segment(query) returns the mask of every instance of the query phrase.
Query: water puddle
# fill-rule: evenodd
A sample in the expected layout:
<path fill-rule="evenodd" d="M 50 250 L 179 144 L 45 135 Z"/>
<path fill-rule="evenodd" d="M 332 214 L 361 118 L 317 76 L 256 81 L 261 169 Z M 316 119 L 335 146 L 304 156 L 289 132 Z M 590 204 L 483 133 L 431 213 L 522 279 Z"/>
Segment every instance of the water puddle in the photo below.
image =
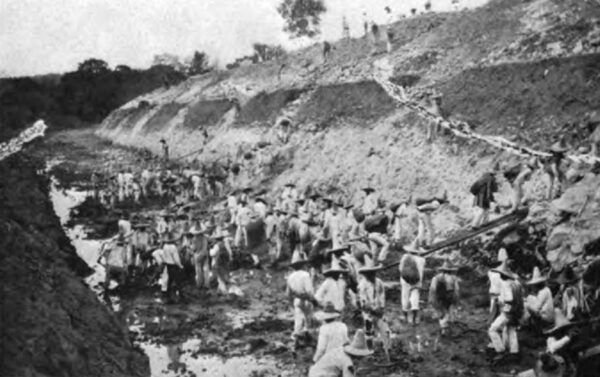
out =
<path fill-rule="evenodd" d="M 166 345 L 142 344 L 140 346 L 150 358 L 150 365 L 153 377 L 158 376 L 174 377 L 187 376 L 251 377 L 258 376 L 281 376 L 281 370 L 275 359 L 263 357 L 259 360 L 250 356 L 231 357 L 226 359 L 219 356 L 203 355 L 196 353 L 201 344 L 201 339 L 190 339 L 185 342 Z"/>
<path fill-rule="evenodd" d="M 158 344 L 153 340 L 135 342 L 149 357 L 152 377 L 181 377 L 208 376 L 231 377 L 256 377 L 283 376 L 282 371 L 286 366 L 280 365 L 273 357 L 233 356 L 225 358 L 217 355 L 201 354 L 202 339 L 197 338 L 190 338 L 184 342 L 171 344 Z M 52 178 L 50 195 L 55 211 L 78 254 L 96 272 L 86 279 L 86 283 L 98 294 L 103 290 L 99 287 L 105 278 L 105 270 L 98 260 L 102 244 L 106 240 L 90 240 L 86 238 L 86 229 L 81 225 L 76 225 L 71 228 L 65 226 L 69 220 L 71 210 L 86 199 L 88 192 L 74 189 L 62 189 L 56 180 Z M 237 310 L 226 314 L 228 319 L 234 328 L 240 328 L 256 319 L 254 311 Z M 143 335 L 147 324 L 139 318 L 127 318 L 128 327 L 131 332 Z M 114 311 L 120 311 L 121 305 L 119 298 L 111 296 L 111 305 Z M 158 322 L 169 322 L 170 318 L 163 318 L 155 317 Z M 117 283 L 113 281 L 111 287 Z"/>

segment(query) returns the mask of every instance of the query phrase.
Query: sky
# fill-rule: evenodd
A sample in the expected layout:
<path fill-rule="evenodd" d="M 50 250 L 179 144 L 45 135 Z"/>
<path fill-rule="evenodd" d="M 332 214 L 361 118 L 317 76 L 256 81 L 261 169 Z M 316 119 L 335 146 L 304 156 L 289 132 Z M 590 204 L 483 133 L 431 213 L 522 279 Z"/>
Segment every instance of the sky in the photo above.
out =
<path fill-rule="evenodd" d="M 282 0 L 0 0 L 0 76 L 17 76 L 64 72 L 76 69 L 79 62 L 92 57 L 106 60 L 111 67 L 122 64 L 137 68 L 147 68 L 156 54 L 169 53 L 183 57 L 190 56 L 195 50 L 207 52 L 213 62 L 222 66 L 238 57 L 251 53 L 252 43 L 280 44 L 289 49 L 301 47 L 306 41 L 290 40 L 283 30 L 283 21 L 275 9 Z M 364 11 L 369 19 L 382 24 L 390 20 L 383 8 L 390 6 L 394 18 L 409 13 L 412 7 L 423 10 L 424 0 L 324 0 L 328 11 L 322 16 L 322 39 L 333 40 L 340 38 L 342 31 L 342 17 L 347 17 L 352 35 L 357 37 L 361 33 Z M 431 0 L 433 10 L 444 11 L 453 10 L 457 5 L 450 0 Z M 459 7 L 481 6 L 489 0 L 459 0 Z"/>

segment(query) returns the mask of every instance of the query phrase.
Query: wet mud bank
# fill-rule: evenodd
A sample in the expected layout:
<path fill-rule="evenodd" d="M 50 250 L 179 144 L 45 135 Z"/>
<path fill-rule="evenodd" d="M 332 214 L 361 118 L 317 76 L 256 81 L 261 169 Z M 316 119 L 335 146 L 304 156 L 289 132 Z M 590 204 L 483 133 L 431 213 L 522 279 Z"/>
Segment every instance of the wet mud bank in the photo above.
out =
<path fill-rule="evenodd" d="M 2 362 L 0 366 L 0 376 L 150 376 L 148 357 L 133 345 L 126 330 L 109 309 L 99 301 L 82 279 L 93 271 L 78 255 L 63 230 L 49 198 L 49 180 L 38 173 L 45 167 L 22 154 L 17 154 L 0 162 L 0 253 L 0 284 L 2 288 L 0 295 L 1 311 L 0 321 Z"/>

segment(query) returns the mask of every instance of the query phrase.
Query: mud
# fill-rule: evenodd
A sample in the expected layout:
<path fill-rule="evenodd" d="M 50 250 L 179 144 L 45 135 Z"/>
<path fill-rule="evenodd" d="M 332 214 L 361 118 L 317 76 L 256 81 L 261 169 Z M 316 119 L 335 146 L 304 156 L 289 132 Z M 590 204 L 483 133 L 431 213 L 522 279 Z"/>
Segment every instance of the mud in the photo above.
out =
<path fill-rule="evenodd" d="M 78 183 L 70 189 L 56 189 L 59 199 L 53 194 L 54 202 L 63 202 L 63 209 L 57 211 L 68 228 L 68 233 L 81 258 L 96 272 L 87 279 L 88 284 L 122 322 L 126 323 L 133 343 L 149 356 L 152 375 L 181 376 L 219 375 L 234 376 L 304 376 L 311 365 L 316 341 L 316 330 L 302 341 L 303 347 L 295 351 L 291 338 L 292 312 L 284 293 L 286 271 L 278 269 L 257 270 L 239 269 L 232 272 L 232 282 L 243 292 L 243 297 L 231 295 L 222 296 L 210 291 L 199 291 L 190 284 L 184 286 L 182 302 L 166 305 L 159 300 L 159 287 L 147 287 L 141 283 L 119 288 L 114 281 L 107 297 L 98 284 L 104 277 L 103 268 L 96 263 L 101 240 L 90 240 L 86 232 L 96 237 L 87 217 L 77 218 L 71 209 L 77 209 L 80 214 L 93 213 L 93 207 Z M 488 238 L 456 250 L 466 263 L 459 273 L 463 281 L 464 292 L 458 319 L 448 336 L 440 337 L 436 318 L 431 309 L 425 309 L 419 327 L 412 327 L 402 321 L 397 267 L 389 269 L 381 274 L 387 285 L 387 317 L 393 332 L 392 365 L 386 364 L 379 346 L 375 355 L 362 361 L 358 366 L 360 376 L 436 376 L 451 375 L 474 376 L 494 376 L 496 372 L 528 369 L 540 344 L 533 341 L 533 348 L 525 343 L 522 360 L 496 367 L 487 360 L 487 290 L 484 265 L 492 258 L 476 251 L 495 240 Z M 115 164 L 134 164 L 139 155 L 133 150 L 112 145 L 103 147 L 102 153 L 93 149 L 99 144 L 88 136 L 61 134 L 62 145 L 91 145 L 91 152 L 82 154 L 85 159 L 73 159 L 65 149 L 60 154 L 62 158 L 72 159 L 74 172 L 85 171 L 88 167 Z M 344 318 L 352 333 L 362 325 L 357 312 L 348 312 Z M 49 157 L 57 153 L 52 137 L 39 152 Z M 433 258 L 426 271 L 426 286 L 440 260 Z M 392 253 L 391 260 L 398 258 Z"/>

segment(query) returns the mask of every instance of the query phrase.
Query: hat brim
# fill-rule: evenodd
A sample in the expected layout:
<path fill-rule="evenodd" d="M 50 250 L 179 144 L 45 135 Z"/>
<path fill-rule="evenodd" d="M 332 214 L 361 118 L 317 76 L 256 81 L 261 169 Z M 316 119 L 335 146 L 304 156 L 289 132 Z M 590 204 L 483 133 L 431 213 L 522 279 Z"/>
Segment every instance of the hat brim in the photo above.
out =
<path fill-rule="evenodd" d="M 324 275 L 336 273 L 346 273 L 349 271 L 345 269 L 339 269 L 335 268 L 337 269 L 330 269 L 323 271 L 322 275 L 323 274 Z"/>
<path fill-rule="evenodd" d="M 368 356 L 373 354 L 373 351 L 372 351 L 368 349 L 358 349 L 353 347 L 349 345 L 343 347 L 344 352 L 345 352 L 350 355 L 357 356 Z"/>
<path fill-rule="evenodd" d="M 503 276 L 513 279 L 517 279 L 517 276 L 513 273 L 508 272 L 501 270 L 500 270 L 497 268 L 490 270 L 497 273 L 498 273 Z"/>
<path fill-rule="evenodd" d="M 343 247 L 331 249 L 326 251 L 325 253 L 326 255 L 343 251 L 347 251 L 351 248 L 346 246 L 347 247 Z"/>
<path fill-rule="evenodd" d="M 542 283 L 547 281 L 548 279 L 545 277 L 538 277 L 540 278 L 532 279 L 530 280 L 525 283 L 527 285 L 534 285 Z"/>
<path fill-rule="evenodd" d="M 573 324 L 570 322 L 566 323 L 564 323 L 560 325 L 552 327 L 553 328 L 548 329 L 543 332 L 546 335 L 550 335 L 560 330 L 571 326 Z"/>
<path fill-rule="evenodd" d="M 383 268 L 383 266 L 379 265 L 372 267 L 365 267 L 358 269 L 358 273 L 362 273 L 377 272 L 382 270 Z"/>
<path fill-rule="evenodd" d="M 440 267 L 439 269 L 438 267 L 438 271 L 445 272 L 458 272 L 459 268 L 457 267 Z"/>
<path fill-rule="evenodd" d="M 341 313 L 337 312 L 329 312 L 319 311 L 315 313 L 314 316 L 317 320 L 321 321 L 338 318 L 341 316 Z"/>
<path fill-rule="evenodd" d="M 290 267 L 294 267 L 308 264 L 311 262 L 308 260 L 302 260 L 300 261 L 290 262 L 289 265 Z"/>

